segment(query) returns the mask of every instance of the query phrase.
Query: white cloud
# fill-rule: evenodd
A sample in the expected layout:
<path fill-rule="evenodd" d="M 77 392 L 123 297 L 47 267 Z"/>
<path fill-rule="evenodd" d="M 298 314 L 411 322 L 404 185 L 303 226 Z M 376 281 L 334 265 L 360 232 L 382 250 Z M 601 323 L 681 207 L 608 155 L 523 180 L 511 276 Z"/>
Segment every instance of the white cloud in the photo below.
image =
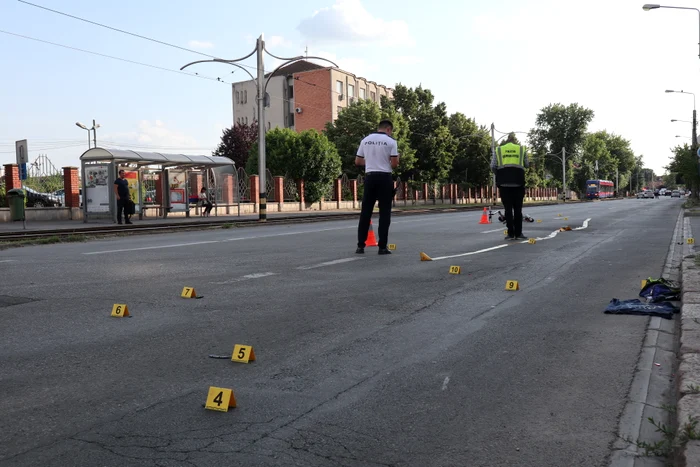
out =
<path fill-rule="evenodd" d="M 396 56 L 390 57 L 390 62 L 394 64 L 405 65 L 413 65 L 425 62 L 424 61 L 424 58 L 419 56 L 406 55 L 404 56 Z"/>
<path fill-rule="evenodd" d="M 266 47 L 270 48 L 273 47 L 291 47 L 291 42 L 287 40 L 282 36 L 272 35 L 272 36 L 264 38 Z"/>
<path fill-rule="evenodd" d="M 214 45 L 212 42 L 206 41 L 192 40 L 188 42 L 189 46 L 189 47 L 197 49 L 209 49 L 214 47 Z"/>
<path fill-rule="evenodd" d="M 170 128 L 161 120 L 150 121 L 144 120 L 139 122 L 136 130 L 122 133 L 106 134 L 101 138 L 105 147 L 113 147 L 123 149 L 143 150 L 147 152 L 203 154 L 216 148 L 209 148 L 199 142 L 193 137 L 185 133 Z"/>
<path fill-rule="evenodd" d="M 313 52 L 309 49 L 309 55 L 318 56 L 330 60 L 338 65 L 339 68 L 360 77 L 371 79 L 371 74 L 379 69 L 378 65 L 372 64 L 361 58 L 349 57 L 338 57 L 335 53 L 323 51 Z M 323 66 L 330 66 L 328 62 L 321 60 L 310 59 L 309 61 L 316 63 Z"/>
<path fill-rule="evenodd" d="M 315 12 L 312 16 L 301 21 L 297 29 L 309 39 L 321 42 L 350 42 L 356 45 L 380 44 L 387 45 L 414 45 L 414 41 L 409 32 L 406 22 L 399 20 L 388 21 L 373 16 L 365 9 L 360 0 L 337 0 L 333 6 L 324 8 Z"/>

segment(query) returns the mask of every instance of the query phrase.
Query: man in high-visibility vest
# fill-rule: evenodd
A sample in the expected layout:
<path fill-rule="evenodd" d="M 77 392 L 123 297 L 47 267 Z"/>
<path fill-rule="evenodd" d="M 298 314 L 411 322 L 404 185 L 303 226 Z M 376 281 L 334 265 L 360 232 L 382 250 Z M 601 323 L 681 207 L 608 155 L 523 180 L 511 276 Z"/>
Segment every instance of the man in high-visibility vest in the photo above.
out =
<path fill-rule="evenodd" d="M 513 143 L 505 143 L 497 148 L 492 157 L 491 168 L 495 174 L 497 187 L 504 207 L 507 230 L 506 240 L 526 239 L 522 232 L 522 223 L 523 219 L 522 210 L 525 188 L 525 169 L 529 166 L 526 147 Z"/>

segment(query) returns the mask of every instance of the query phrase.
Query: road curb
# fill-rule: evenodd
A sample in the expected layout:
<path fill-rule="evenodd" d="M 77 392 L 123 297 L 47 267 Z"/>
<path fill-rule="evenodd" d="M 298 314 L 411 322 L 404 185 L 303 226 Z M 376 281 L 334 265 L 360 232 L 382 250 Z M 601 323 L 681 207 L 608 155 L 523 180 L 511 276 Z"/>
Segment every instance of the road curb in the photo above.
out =
<path fill-rule="evenodd" d="M 681 363 L 678 372 L 678 392 L 677 417 L 679 429 L 686 423 L 695 419 L 700 419 L 700 395 L 697 391 L 700 387 L 700 268 L 695 262 L 695 246 L 687 243 L 685 239 L 692 238 L 692 229 L 688 218 L 684 217 L 681 273 L 682 291 L 680 350 L 679 355 Z M 680 446 L 678 457 L 675 464 L 680 467 L 687 466 L 700 466 L 700 442 L 692 440 Z"/>

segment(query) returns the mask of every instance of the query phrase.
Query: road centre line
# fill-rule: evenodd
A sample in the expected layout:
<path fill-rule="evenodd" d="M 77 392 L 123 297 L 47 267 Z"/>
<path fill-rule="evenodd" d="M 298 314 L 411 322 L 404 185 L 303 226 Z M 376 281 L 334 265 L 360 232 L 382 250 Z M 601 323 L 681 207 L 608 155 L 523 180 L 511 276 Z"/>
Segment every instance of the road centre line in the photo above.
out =
<path fill-rule="evenodd" d="M 346 258 L 329 261 L 309 266 L 300 266 L 295 269 L 302 270 L 307 270 L 312 269 L 339 264 L 345 263 L 362 259 L 364 258 L 352 257 L 350 258 Z"/>
<path fill-rule="evenodd" d="M 280 273 L 266 272 L 264 273 L 255 273 L 246 275 L 236 278 L 225 281 L 217 282 L 211 282 L 211 284 L 222 285 L 235 283 L 244 281 L 249 280 L 262 278 L 279 274 Z"/>
<path fill-rule="evenodd" d="M 436 257 L 430 258 L 434 261 L 453 258 L 473 255 L 495 250 L 503 248 L 509 246 L 509 244 L 505 244 L 496 246 L 471 252 L 464 253 L 453 255 L 449 255 L 440 257 Z M 546 240 L 548 239 L 555 238 L 559 232 L 558 228 L 549 235 L 545 237 L 539 237 L 535 239 L 538 241 Z M 591 219 L 590 217 L 584 221 L 582 226 L 572 229 L 573 230 L 581 230 L 587 228 Z M 528 243 L 530 239 L 520 242 L 519 242 L 520 243 Z"/>
<path fill-rule="evenodd" d="M 503 231 L 505 228 L 505 226 L 502 228 L 486 231 L 481 232 L 482 234 L 498 232 Z"/>
<path fill-rule="evenodd" d="M 108 250 L 88 252 L 81 253 L 84 255 L 93 255 L 113 253 L 138 251 L 158 249 L 182 247 L 206 244 L 219 243 L 219 241 L 201 241 L 199 242 L 195 242 L 165 245 L 146 247 L 128 248 L 124 249 Z"/>
<path fill-rule="evenodd" d="M 14 260 L 11 259 L 7 260 L 0 260 L 0 263 L 7 263 L 12 262 L 16 262 L 19 260 Z"/>

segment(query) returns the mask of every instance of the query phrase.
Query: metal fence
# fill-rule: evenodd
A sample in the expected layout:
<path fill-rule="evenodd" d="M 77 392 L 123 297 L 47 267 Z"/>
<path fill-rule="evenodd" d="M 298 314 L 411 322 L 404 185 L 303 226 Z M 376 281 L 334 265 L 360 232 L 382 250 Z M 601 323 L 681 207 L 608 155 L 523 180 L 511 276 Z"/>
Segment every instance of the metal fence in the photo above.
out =
<path fill-rule="evenodd" d="M 27 198 L 27 207 L 59 207 L 65 205 L 64 182 L 63 174 L 61 170 L 57 169 L 46 155 L 39 155 L 34 161 L 30 161 L 27 165 L 27 179 L 22 181 L 22 186 L 25 191 Z"/>
<path fill-rule="evenodd" d="M 299 202 L 300 200 L 298 189 L 298 186 L 296 181 L 289 177 L 284 177 L 284 194 L 283 198 L 285 202 Z"/>

